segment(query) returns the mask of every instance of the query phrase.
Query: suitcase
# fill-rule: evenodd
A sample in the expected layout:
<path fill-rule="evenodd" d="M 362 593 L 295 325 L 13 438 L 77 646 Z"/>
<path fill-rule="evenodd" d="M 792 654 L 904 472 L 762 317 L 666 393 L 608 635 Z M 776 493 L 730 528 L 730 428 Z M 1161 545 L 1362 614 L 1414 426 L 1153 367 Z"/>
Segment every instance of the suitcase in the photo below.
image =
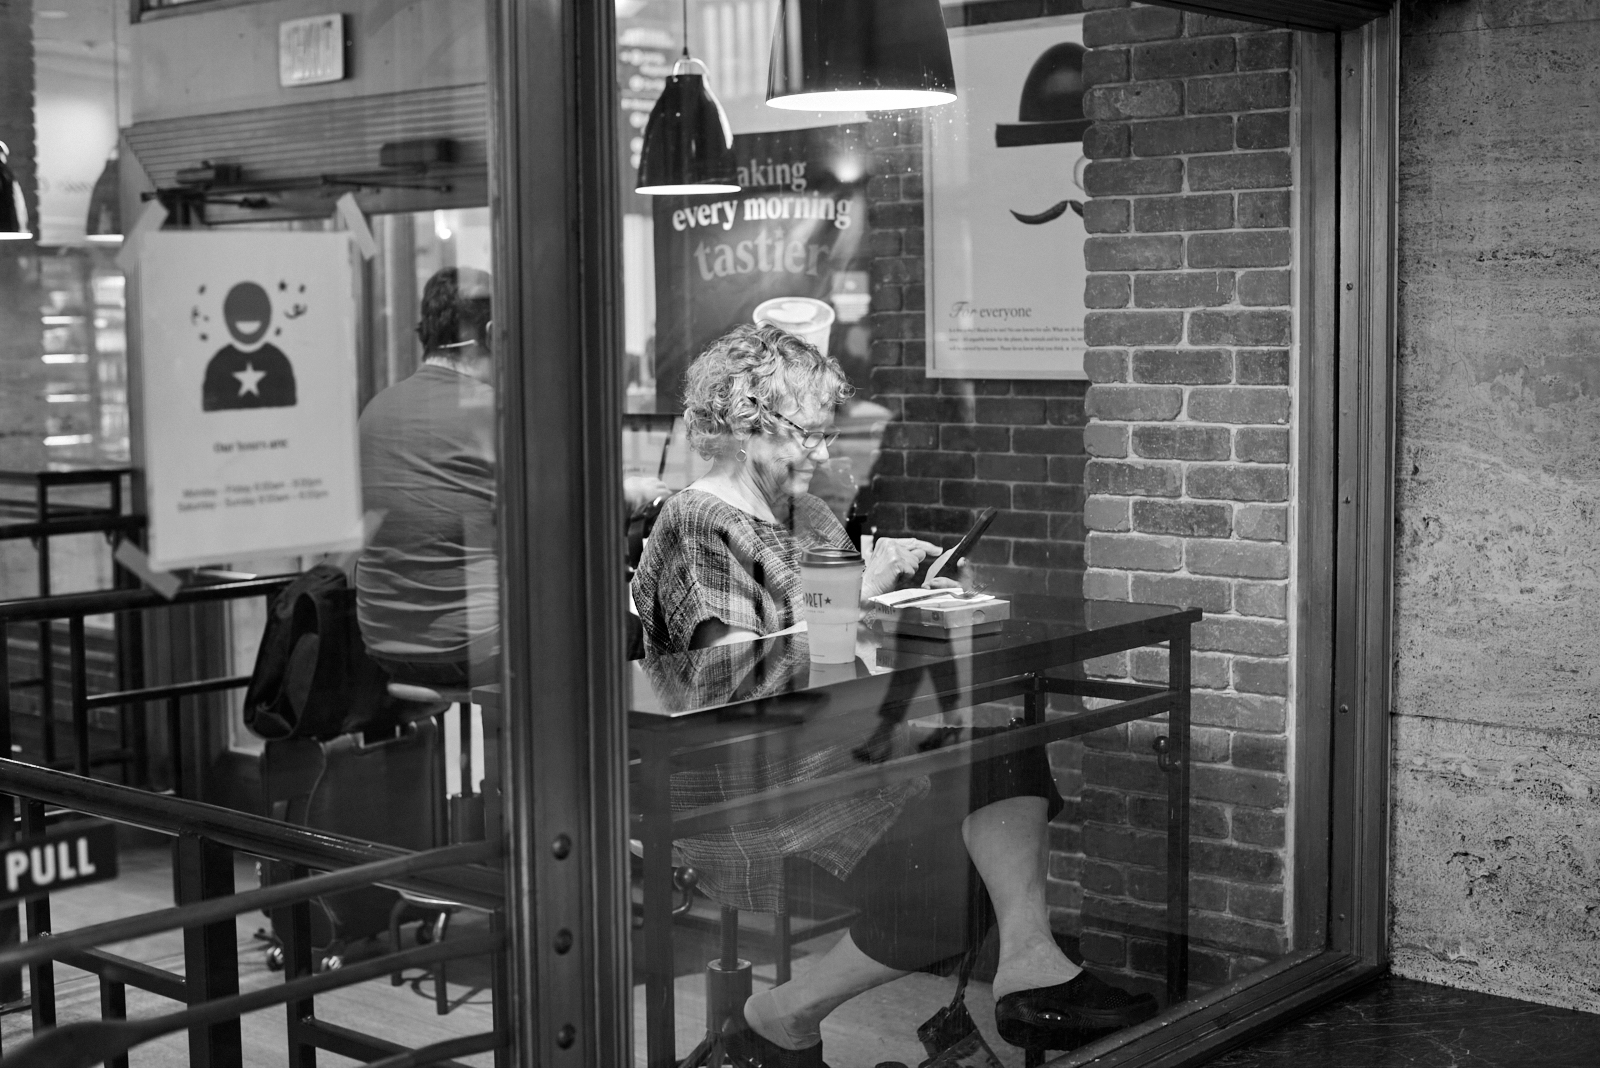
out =
<path fill-rule="evenodd" d="M 394 736 L 372 740 L 360 734 L 344 734 L 329 740 L 287 739 L 267 742 L 261 760 L 263 792 L 271 817 L 310 828 L 416 850 L 432 848 L 445 842 L 443 755 L 439 726 L 428 719 L 403 725 Z M 387 932 L 400 894 L 380 886 L 341 892 L 312 899 L 312 942 L 319 968 L 339 968 L 351 944 Z M 269 864 L 263 874 L 263 886 L 287 879 L 285 865 Z M 267 951 L 269 967 L 282 967 L 281 944 L 275 931 Z M 432 917 L 431 910 L 412 910 L 401 922 Z"/>

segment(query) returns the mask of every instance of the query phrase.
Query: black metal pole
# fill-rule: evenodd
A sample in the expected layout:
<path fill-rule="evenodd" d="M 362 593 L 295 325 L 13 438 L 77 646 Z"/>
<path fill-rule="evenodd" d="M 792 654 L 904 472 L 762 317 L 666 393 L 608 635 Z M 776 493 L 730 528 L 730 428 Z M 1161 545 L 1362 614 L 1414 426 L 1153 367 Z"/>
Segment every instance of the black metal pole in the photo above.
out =
<path fill-rule="evenodd" d="M 74 734 L 74 757 L 75 769 L 78 774 L 86 776 L 90 775 L 90 741 L 87 703 L 87 674 L 84 617 L 76 614 L 69 619 L 69 679 L 71 712 Z"/>
<path fill-rule="evenodd" d="M 1172 694 L 1169 715 L 1169 731 L 1171 739 L 1167 808 L 1168 825 L 1167 975 L 1168 1004 L 1174 1004 L 1186 998 L 1188 973 L 1188 941 L 1190 830 L 1190 737 L 1191 628 L 1185 623 L 1172 637 L 1169 644 L 1169 672 L 1168 687 Z"/>
<path fill-rule="evenodd" d="M 237 939 L 235 923 L 230 920 L 184 930 L 186 987 L 190 1006 L 239 994 Z M 182 832 L 175 841 L 175 899 L 181 905 L 234 893 L 233 850 L 189 832 Z M 241 1030 L 238 1018 L 194 1027 L 189 1030 L 190 1068 L 229 1068 L 243 1064 Z"/>
<path fill-rule="evenodd" d="M 55 1026 L 55 994 L 53 976 L 53 963 L 48 960 L 29 965 L 29 977 L 33 1030 L 35 1034 Z M 49 934 L 51 927 L 50 899 L 47 895 L 27 901 L 25 908 L 27 934 L 30 940 Z M 42 801 L 28 799 L 24 807 L 23 833 L 27 838 L 45 833 L 46 828 L 45 806 Z"/>

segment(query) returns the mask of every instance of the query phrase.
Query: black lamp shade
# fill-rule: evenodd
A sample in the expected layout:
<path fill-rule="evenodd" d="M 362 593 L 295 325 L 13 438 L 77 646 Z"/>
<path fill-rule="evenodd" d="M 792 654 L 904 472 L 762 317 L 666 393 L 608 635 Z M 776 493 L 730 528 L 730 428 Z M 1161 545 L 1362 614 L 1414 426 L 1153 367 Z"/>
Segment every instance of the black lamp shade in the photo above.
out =
<path fill-rule="evenodd" d="M 16 179 L 14 174 L 2 157 L 0 157 L 0 240 L 18 240 L 32 238 L 32 234 L 20 183 Z"/>
<path fill-rule="evenodd" d="M 636 191 L 643 194 L 696 194 L 738 191 L 737 168 L 729 125 L 720 105 L 712 93 L 702 73 L 679 72 L 698 61 L 679 61 L 651 112 L 643 137 Z"/>
<path fill-rule="evenodd" d="M 767 104 L 792 110 L 885 110 L 933 106 L 955 100 L 956 88 L 948 38 L 939 0 L 782 0 L 770 59 Z"/>

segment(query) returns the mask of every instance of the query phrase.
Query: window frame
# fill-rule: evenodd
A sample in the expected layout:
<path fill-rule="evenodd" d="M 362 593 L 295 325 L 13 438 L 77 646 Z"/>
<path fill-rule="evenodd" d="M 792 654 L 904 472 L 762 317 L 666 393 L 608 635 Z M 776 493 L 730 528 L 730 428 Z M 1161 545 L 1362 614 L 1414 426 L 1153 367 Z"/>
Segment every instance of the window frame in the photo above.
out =
<path fill-rule="evenodd" d="M 517 1064 L 612 1066 L 633 1058 L 627 855 L 627 750 L 622 661 L 622 516 L 618 447 L 623 390 L 611 354 L 621 350 L 620 252 L 615 163 L 612 5 L 563 0 L 491 0 L 491 204 L 495 207 L 497 324 L 505 351 L 524 354 L 502 367 L 502 544 L 506 649 L 506 801 L 512 950 L 505 993 Z M 1200 1000 L 1174 1023 L 1134 1029 L 1096 1064 L 1171 1068 L 1198 1063 L 1382 972 L 1387 958 L 1387 850 L 1395 349 L 1394 224 L 1398 41 L 1396 10 L 1362 23 L 1380 4 L 1302 1 L 1294 5 L 1301 98 L 1297 166 L 1301 484 L 1297 520 L 1304 571 L 1296 602 L 1298 688 L 1294 814 L 1296 951 Z M 1220 2 L 1177 6 L 1260 19 L 1259 3 Z"/>

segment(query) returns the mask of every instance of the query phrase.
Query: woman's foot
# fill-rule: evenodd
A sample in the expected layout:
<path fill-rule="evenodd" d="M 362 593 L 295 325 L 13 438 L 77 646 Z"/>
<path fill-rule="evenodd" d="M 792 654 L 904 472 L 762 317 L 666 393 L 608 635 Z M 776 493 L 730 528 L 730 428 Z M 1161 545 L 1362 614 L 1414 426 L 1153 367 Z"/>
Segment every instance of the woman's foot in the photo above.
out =
<path fill-rule="evenodd" d="M 821 1038 L 819 1023 L 802 1017 L 789 1009 L 785 1002 L 783 986 L 753 994 L 744 1004 L 744 1017 L 750 1029 L 767 1042 L 780 1049 L 790 1051 L 803 1051 L 815 1047 L 820 1051 Z"/>
<path fill-rule="evenodd" d="M 1135 995 L 1106 983 L 1087 972 L 1081 972 L 1074 980 L 1049 987 L 1011 992 L 997 999 L 995 1014 L 997 1029 L 1004 1040 L 1013 1045 L 1032 1050 L 1069 1050 L 1150 1018 L 1160 1010 L 1154 998 L 1147 994 Z"/>
<path fill-rule="evenodd" d="M 1011 993 L 1054 986 L 1071 981 L 1081 973 L 1081 968 L 1066 956 L 1052 938 L 1034 937 L 1012 952 L 1002 954 L 997 966 L 992 992 L 997 1001 Z M 1002 948 L 1008 948 L 1002 938 Z"/>

